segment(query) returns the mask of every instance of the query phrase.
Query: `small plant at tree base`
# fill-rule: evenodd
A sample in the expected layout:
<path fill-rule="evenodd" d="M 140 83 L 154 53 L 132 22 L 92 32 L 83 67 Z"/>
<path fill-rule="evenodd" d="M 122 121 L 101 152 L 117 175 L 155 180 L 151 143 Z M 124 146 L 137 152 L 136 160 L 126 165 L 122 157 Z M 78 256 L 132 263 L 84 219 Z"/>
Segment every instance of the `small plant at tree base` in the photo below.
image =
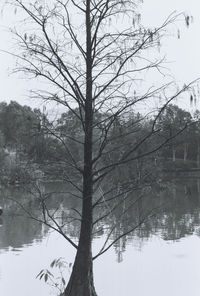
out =
<path fill-rule="evenodd" d="M 57 295 L 63 295 L 64 290 L 66 285 L 66 280 L 65 282 L 64 274 L 66 270 L 70 273 L 70 268 L 71 270 L 72 263 L 68 263 L 64 260 L 65 259 L 61 257 L 57 259 L 55 259 L 51 262 L 50 267 L 51 269 L 56 268 L 56 273 L 59 275 L 55 275 L 55 271 L 54 274 L 47 269 L 42 269 L 36 277 L 37 278 L 39 278 L 39 280 L 43 280 L 50 286 L 54 288 L 55 288 L 58 293 Z"/>

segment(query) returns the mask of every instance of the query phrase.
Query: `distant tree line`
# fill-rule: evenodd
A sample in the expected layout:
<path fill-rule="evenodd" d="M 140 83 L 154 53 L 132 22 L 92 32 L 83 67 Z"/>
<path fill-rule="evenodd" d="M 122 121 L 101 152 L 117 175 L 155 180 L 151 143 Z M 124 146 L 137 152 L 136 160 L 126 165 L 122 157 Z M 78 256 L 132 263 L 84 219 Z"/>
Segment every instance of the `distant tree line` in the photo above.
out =
<path fill-rule="evenodd" d="M 53 123 L 40 109 L 32 109 L 28 106 L 23 106 L 12 100 L 9 104 L 4 102 L 0 103 L 0 155 L 1 163 L 3 163 L 7 153 L 15 152 L 20 162 L 30 161 L 41 165 L 45 165 L 45 169 L 54 172 L 54 176 L 65 176 L 66 171 L 71 173 L 72 177 L 76 175 L 75 171 L 71 164 L 72 159 L 83 161 L 82 149 L 83 131 L 79 121 L 72 111 L 62 113 Z M 160 142 L 165 138 L 172 138 L 164 146 L 153 154 L 149 155 L 147 154 L 146 158 L 139 158 L 131 164 L 126 164 L 122 166 L 120 171 L 113 172 L 113 176 L 121 180 L 123 176 L 129 174 L 131 179 L 140 180 L 141 174 L 146 172 L 148 166 L 154 166 L 158 169 L 164 164 L 172 163 L 176 166 L 185 165 L 192 167 L 200 167 L 200 113 L 197 109 L 193 116 L 188 112 L 175 105 L 170 104 L 165 108 L 156 123 L 156 129 L 160 131 L 148 142 L 148 147 L 142 146 L 142 149 L 136 151 L 137 155 L 139 154 L 143 155 L 148 149 L 150 145 L 158 147 Z M 129 112 L 126 116 L 118 117 L 109 133 L 109 141 L 108 148 L 110 152 L 105 154 L 102 158 L 103 163 L 109 164 L 119 157 L 125 151 L 127 146 L 138 142 L 146 136 L 152 127 L 152 121 L 156 119 L 152 117 L 144 119 L 142 114 L 138 113 Z M 94 134 L 94 147 L 99 148 L 97 140 L 95 144 L 95 133 L 97 139 L 102 131 L 105 118 L 111 115 L 108 113 L 103 113 L 96 112 L 94 121 L 97 123 Z M 125 141 L 120 136 L 126 134 Z M 131 127 L 134 125 L 134 133 Z"/>

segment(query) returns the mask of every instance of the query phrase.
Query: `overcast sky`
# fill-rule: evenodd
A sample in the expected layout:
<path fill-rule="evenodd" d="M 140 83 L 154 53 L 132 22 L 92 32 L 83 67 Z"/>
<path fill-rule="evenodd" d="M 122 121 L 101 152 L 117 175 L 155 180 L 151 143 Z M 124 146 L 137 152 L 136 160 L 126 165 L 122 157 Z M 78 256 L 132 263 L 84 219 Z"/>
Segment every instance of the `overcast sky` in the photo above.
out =
<path fill-rule="evenodd" d="M 157 26 L 161 24 L 169 14 L 176 10 L 178 12 L 184 12 L 188 15 L 193 15 L 194 20 L 188 29 L 184 22 L 177 22 L 171 29 L 170 34 L 162 49 L 166 54 L 168 62 L 167 66 L 171 71 L 177 81 L 180 83 L 188 82 L 200 76 L 200 2 L 196 0 L 170 0 L 166 1 L 156 0 L 144 0 L 141 11 L 142 15 L 142 19 L 145 25 Z M 0 101 L 6 101 L 15 100 L 22 104 L 28 104 L 33 106 L 37 103 L 30 102 L 28 95 L 28 91 L 31 87 L 32 83 L 19 78 L 19 75 L 10 75 L 15 65 L 14 59 L 10 56 L 1 52 L 0 53 Z M 15 21 L 15 16 L 12 11 L 0 15 L 0 49 L 8 50 L 11 46 L 13 37 L 8 29 Z M 189 101 L 181 104 L 182 108 L 189 108 Z M 177 37 L 178 27 L 180 29 L 181 37 L 179 40 Z M 200 110 L 200 102 L 196 105 Z"/>

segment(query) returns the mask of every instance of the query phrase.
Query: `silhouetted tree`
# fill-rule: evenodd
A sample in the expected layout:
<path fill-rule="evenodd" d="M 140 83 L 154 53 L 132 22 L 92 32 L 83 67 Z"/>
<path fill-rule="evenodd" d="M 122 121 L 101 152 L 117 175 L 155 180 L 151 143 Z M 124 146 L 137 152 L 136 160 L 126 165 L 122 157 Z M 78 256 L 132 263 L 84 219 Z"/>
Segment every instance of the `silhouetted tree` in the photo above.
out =
<path fill-rule="evenodd" d="M 15 54 L 19 62 L 16 70 L 21 71 L 33 78 L 39 78 L 49 83 L 48 90 L 35 91 L 33 95 L 45 101 L 56 102 L 62 106 L 77 119 L 72 121 L 80 126 L 80 132 L 72 135 L 72 130 L 59 134 L 53 129 L 50 133 L 62 143 L 68 156 L 66 165 L 71 168 L 71 173 L 67 172 L 65 176 L 65 181 L 72 185 L 76 191 L 74 195 L 82 200 L 82 211 L 79 218 L 80 222 L 80 234 L 78 244 L 65 234 L 55 217 L 48 210 L 45 198 L 41 198 L 43 217 L 42 222 L 49 225 L 49 218 L 53 224 L 54 229 L 58 231 L 76 248 L 77 252 L 70 279 L 64 293 L 65 296 L 96 296 L 93 278 L 93 260 L 109 249 L 117 240 L 131 232 L 143 222 L 145 218 L 139 219 L 137 224 L 119 235 L 112 243 L 109 239 L 117 225 L 112 227 L 104 244 L 98 254 L 92 256 L 92 239 L 95 226 L 118 207 L 121 207 L 125 192 L 131 191 L 136 184 L 133 178 L 118 184 L 114 182 L 107 184 L 107 191 L 101 189 L 106 180 L 112 180 L 112 176 L 117 170 L 123 172 L 127 164 L 135 162 L 153 153 L 158 150 L 169 141 L 171 135 L 152 146 L 147 144 L 161 131 L 156 128 L 156 123 L 168 103 L 188 89 L 189 84 L 167 97 L 166 90 L 170 88 L 170 83 L 155 87 L 144 86 L 137 89 L 137 79 L 143 79 L 143 74 L 152 69 L 160 71 L 162 58 L 149 57 L 150 50 L 156 52 L 167 26 L 175 21 L 176 15 L 170 15 L 159 28 L 143 27 L 140 22 L 140 15 L 137 10 L 140 1 L 128 0 L 116 1 L 112 0 L 82 1 L 69 0 L 35 1 L 13 0 L 14 5 L 22 10 L 27 15 L 26 26 L 18 27 L 15 33 L 18 38 L 21 51 Z M 137 135 L 139 121 L 143 127 L 147 114 L 128 123 L 128 115 L 143 103 L 153 103 L 160 96 L 165 99 L 164 105 L 158 109 L 150 127 L 130 142 L 130 135 Z M 83 159 L 76 159 L 73 149 L 77 143 L 81 148 Z M 101 216 L 96 219 L 94 215 L 96 208 L 104 205 Z M 115 200 L 115 205 L 109 210 L 104 204 L 109 204 L 110 199 Z M 74 171 L 79 175 L 79 182 L 72 180 Z M 71 144 L 67 145 L 63 138 L 70 137 Z M 96 114 L 104 114 L 96 120 Z M 97 195 L 99 189 L 101 194 Z"/>

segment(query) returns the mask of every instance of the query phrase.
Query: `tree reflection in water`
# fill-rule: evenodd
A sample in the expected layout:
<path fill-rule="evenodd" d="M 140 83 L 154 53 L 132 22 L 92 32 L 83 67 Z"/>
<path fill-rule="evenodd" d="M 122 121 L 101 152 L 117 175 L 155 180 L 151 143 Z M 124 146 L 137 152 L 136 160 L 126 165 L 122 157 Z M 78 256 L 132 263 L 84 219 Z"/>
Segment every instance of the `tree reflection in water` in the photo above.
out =
<path fill-rule="evenodd" d="M 124 236 L 113 245 L 117 255 L 117 260 L 121 262 L 127 245 L 139 240 L 140 247 L 153 235 L 158 234 L 163 240 L 172 240 L 176 241 L 183 237 L 193 234 L 200 235 L 199 227 L 200 223 L 200 213 L 199 209 L 200 199 L 199 180 L 191 179 L 189 180 L 178 180 L 165 182 L 164 187 L 149 189 L 145 191 L 141 198 L 138 199 L 138 192 L 129 193 L 130 196 L 122 197 L 120 206 L 102 221 L 96 223 L 94 231 L 94 237 L 105 236 L 109 236 L 108 243 L 114 241 L 119 235 L 128 232 L 127 236 Z M 0 249 L 5 249 L 9 248 L 18 249 L 25 245 L 30 244 L 35 240 L 40 240 L 48 233 L 49 229 L 40 223 L 27 218 L 26 215 L 13 200 L 14 199 L 26 206 L 35 216 L 40 217 L 41 213 L 41 205 L 39 200 L 29 198 L 22 188 L 10 188 L 8 189 L 2 189 L 0 202 L 4 207 L 4 213 L 0 221 Z M 72 197 L 65 193 L 66 187 L 60 184 L 46 184 L 44 190 L 47 192 L 55 192 L 48 198 L 48 208 L 51 213 L 56 213 L 55 216 L 58 222 L 65 232 L 74 238 L 78 237 L 80 224 L 78 212 L 74 212 L 74 208 L 80 209 L 79 200 Z M 108 204 L 103 204 L 95 214 L 97 220 L 102 214 L 103 208 L 113 206 L 112 201 Z M 133 232 L 128 233 L 136 224 L 146 216 L 148 216 L 146 220 Z"/>

